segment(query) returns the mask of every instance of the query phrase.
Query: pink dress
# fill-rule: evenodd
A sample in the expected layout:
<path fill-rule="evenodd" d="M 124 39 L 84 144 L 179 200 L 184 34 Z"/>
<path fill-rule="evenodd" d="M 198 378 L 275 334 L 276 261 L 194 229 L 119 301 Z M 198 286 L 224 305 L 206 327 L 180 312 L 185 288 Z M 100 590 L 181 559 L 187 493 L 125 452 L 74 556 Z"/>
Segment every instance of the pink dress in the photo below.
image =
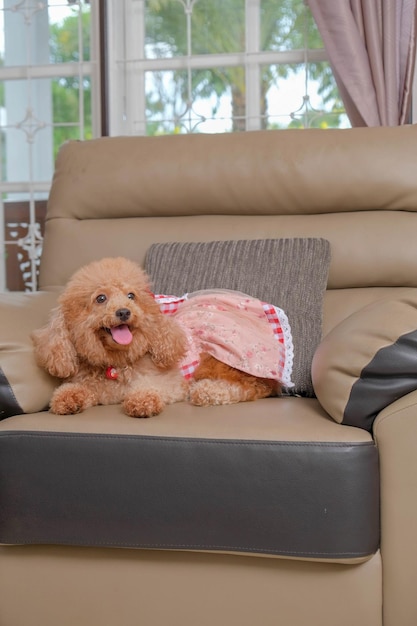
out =
<path fill-rule="evenodd" d="M 293 346 L 291 330 L 286 314 L 279 308 L 239 292 L 227 290 L 204 290 L 178 297 L 174 296 L 154 295 L 163 313 L 175 316 L 176 321 L 181 325 L 188 339 L 188 348 L 187 355 L 180 364 L 183 375 L 190 379 L 199 362 L 199 355 L 204 352 L 237 369 L 262 378 L 277 380 L 287 387 L 293 387 L 291 379 L 293 360 Z"/>

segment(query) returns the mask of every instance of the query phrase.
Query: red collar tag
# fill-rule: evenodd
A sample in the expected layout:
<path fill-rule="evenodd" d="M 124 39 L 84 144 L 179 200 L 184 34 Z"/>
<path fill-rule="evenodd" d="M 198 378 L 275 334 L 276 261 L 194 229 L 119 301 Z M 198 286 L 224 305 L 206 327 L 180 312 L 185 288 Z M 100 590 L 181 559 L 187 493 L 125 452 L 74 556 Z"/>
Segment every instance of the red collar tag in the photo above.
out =
<path fill-rule="evenodd" d="M 116 368 L 112 366 L 110 366 L 106 368 L 106 369 L 105 375 L 107 379 L 116 380 L 118 377 L 118 373 Z"/>

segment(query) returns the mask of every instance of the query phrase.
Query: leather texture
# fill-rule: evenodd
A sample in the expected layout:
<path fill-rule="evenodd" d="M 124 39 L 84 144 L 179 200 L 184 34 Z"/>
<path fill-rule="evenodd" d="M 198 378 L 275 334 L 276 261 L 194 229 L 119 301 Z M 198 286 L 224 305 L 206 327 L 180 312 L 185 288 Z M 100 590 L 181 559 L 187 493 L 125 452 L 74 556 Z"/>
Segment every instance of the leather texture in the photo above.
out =
<path fill-rule="evenodd" d="M 415 357 L 417 348 L 417 330 L 410 333 L 402 335 L 391 345 L 380 349 L 362 371 L 361 376 L 353 385 L 346 408 L 344 412 L 343 423 L 366 428 L 371 431 L 374 420 L 381 411 L 399 398 L 415 390 L 417 386 Z"/>
<path fill-rule="evenodd" d="M 156 242 L 229 240 L 234 238 L 247 239 L 306 237 L 322 237 L 330 242 L 332 255 L 328 284 L 328 289 L 336 289 L 417 286 L 417 260 L 413 253 L 415 213 L 396 211 L 374 211 L 310 215 L 256 215 L 254 210 L 252 215 L 206 215 L 165 217 L 129 218 L 119 219 L 117 202 L 111 219 L 86 219 L 60 218 L 48 219 L 46 226 L 46 239 L 40 271 L 39 285 L 41 289 L 61 288 L 77 268 L 103 255 L 110 256 L 125 255 L 143 265 L 149 245 Z M 395 257 L 386 255 L 388 250 L 396 249 Z M 327 169 L 330 165 L 327 159 L 322 166 Z M 92 188 L 89 193 L 95 195 Z"/>
<path fill-rule="evenodd" d="M 349 566 L 282 559 L 216 554 L 174 552 L 158 550 L 141 550 L 55 547 L 51 546 L 0 547 L 0 588 L 2 601 L 0 611 L 3 626 L 114 626 L 118 624 L 125 626 L 197 626 L 212 626 L 216 624 L 231 626 L 276 626 L 280 624 L 295 626 L 379 626 L 381 622 L 382 583 L 381 578 L 381 558 L 379 553 L 366 562 L 353 567 Z"/>
<path fill-rule="evenodd" d="M 18 415 L 24 412 L 18 402 L 15 396 L 11 385 L 9 380 L 2 369 L 0 367 L 0 399 L 1 397 L 0 419 L 4 419 L 13 415 Z"/>
<path fill-rule="evenodd" d="M 37 366 L 33 353 L 33 348 L 30 336 L 31 331 L 41 326 L 46 322 L 49 312 L 56 302 L 56 293 L 14 293 L 0 294 L 0 327 L 4 329 L 0 341 L 0 420 L 17 414 L 36 412 L 47 408 L 51 394 L 58 382 Z"/>
<path fill-rule="evenodd" d="M 401 397 L 417 389 L 416 365 L 417 333 L 417 295 L 415 290 L 404 289 L 397 292 L 396 297 L 382 298 L 364 307 L 341 322 L 324 338 L 314 355 L 312 371 L 315 391 L 322 405 L 334 419 L 342 423 L 372 430 L 373 423 L 379 412 Z"/>
<path fill-rule="evenodd" d="M 278 441 L 183 437 L 157 437 L 137 435 L 23 432 L 0 432 L 0 474 L 3 478 L 0 485 L 0 544 L 24 543 L 179 549 L 252 553 L 327 559 L 361 559 L 374 554 L 379 547 L 379 479 L 377 450 L 373 443 Z M 13 488 L 20 483 L 18 499 Z"/>
<path fill-rule="evenodd" d="M 417 622 L 417 608 L 415 600 L 415 588 L 413 581 L 417 560 L 417 545 L 415 538 L 417 506 L 415 496 L 417 471 L 416 462 L 417 418 L 417 391 L 401 398 L 380 412 L 374 424 L 374 434 L 378 445 L 380 456 L 381 486 L 381 538 L 384 566 L 383 572 L 384 582 L 384 625 L 394 626 L 398 624 L 412 626 Z"/>
<path fill-rule="evenodd" d="M 417 201 L 415 170 L 417 126 L 406 127 L 334 130 L 328 134 L 316 129 L 304 130 L 301 137 L 294 129 L 287 132 L 251 132 L 242 137 L 238 134 L 169 136 L 165 137 L 115 137 L 85 142 L 67 142 L 60 151 L 48 204 L 46 236 L 40 273 L 40 287 L 63 286 L 76 268 L 102 255 L 110 256 L 123 254 L 143 264 L 150 243 L 169 241 L 207 241 L 231 239 L 302 237 L 322 237 L 330 241 L 332 252 L 329 288 L 392 286 L 417 286 L 417 261 L 414 253 L 414 224 Z"/>
<path fill-rule="evenodd" d="M 377 210 L 417 210 L 417 193 L 414 181 L 415 138 L 417 134 L 415 126 L 402 128 L 368 129 L 338 130 L 323 134 L 318 129 L 307 129 L 301 134 L 294 130 L 283 133 L 266 131 L 246 133 L 244 141 L 239 133 L 181 135 L 160 137 L 113 137 L 85 142 L 70 142 L 64 145 L 58 156 L 55 177 L 50 196 L 50 218 L 89 219 L 112 219 L 116 210 L 120 218 L 164 216 L 194 216 L 211 214 L 248 215 L 313 215 L 325 213 Z M 398 152 L 402 154 L 402 167 L 398 168 Z M 103 176 L 103 171 L 111 172 L 111 176 Z"/>
<path fill-rule="evenodd" d="M 343 450 L 347 454 L 374 446 L 378 453 L 381 525 L 380 549 L 361 564 L 357 559 L 320 559 L 183 551 L 35 545 L 0 547 L 0 623 L 5 626 L 24 626 L 40 623 L 44 626 L 109 626 L 113 624 L 159 626 L 167 624 L 244 626 L 286 624 L 294 626 L 415 626 L 417 619 L 415 530 L 417 526 L 416 483 L 417 392 L 412 392 L 382 410 L 375 420 L 373 433 L 335 422 L 317 399 L 281 398 L 199 410 L 186 404 L 170 406 L 160 417 L 137 421 L 123 415 L 119 407 L 97 407 L 77 416 L 56 417 L 46 411 L 9 417 L 0 423 L 1 438 L 26 450 L 28 435 L 35 432 L 38 441 L 86 441 L 86 435 L 128 438 L 200 439 L 223 440 L 245 440 L 244 450 L 254 450 L 252 442 L 268 441 L 274 450 L 286 443 L 295 451 L 308 442 L 312 449 Z M 339 131 L 274 131 L 205 136 L 114 138 L 65 144 L 59 154 L 49 202 L 39 286 L 46 291 L 59 290 L 77 267 L 102 256 L 125 255 L 142 264 L 151 243 L 297 237 L 322 237 L 330 242 L 332 256 L 323 313 L 324 336 L 358 310 L 383 298 L 396 298 L 403 288 L 417 289 L 417 190 L 415 168 L 417 160 L 417 126 L 397 128 L 362 128 Z M 77 456 L 51 452 L 48 485 L 58 493 L 53 477 L 77 471 Z M 80 510 L 92 486 L 99 484 L 93 455 L 77 482 L 79 489 L 72 499 Z M 29 470 L 16 481 L 0 479 L 9 504 L 17 508 L 22 479 L 28 480 Z M 18 336 L 5 294 L 1 302 L 7 324 L 0 325 L 7 339 Z M 33 313 L 29 304 L 15 319 L 20 326 L 31 328 Z M 358 482 L 370 478 L 343 462 L 348 486 L 354 472 Z M 51 303 L 38 304 L 39 326 L 45 322 L 54 296 L 51 292 Z M 9 450 L 3 461 L 19 476 L 20 455 L 15 460 Z M 340 507 L 342 496 L 352 493 L 341 488 L 331 506 Z M 14 362 L 7 375 L 19 375 L 21 366 Z M 251 458 L 259 478 L 265 466 Z M 207 482 L 200 482 L 199 502 Z M 2 514 L 9 530 L 14 524 Z M 308 485 L 309 470 L 302 475 Z M 33 526 L 42 525 L 33 515 Z M 253 529 L 262 536 L 262 525 Z"/>

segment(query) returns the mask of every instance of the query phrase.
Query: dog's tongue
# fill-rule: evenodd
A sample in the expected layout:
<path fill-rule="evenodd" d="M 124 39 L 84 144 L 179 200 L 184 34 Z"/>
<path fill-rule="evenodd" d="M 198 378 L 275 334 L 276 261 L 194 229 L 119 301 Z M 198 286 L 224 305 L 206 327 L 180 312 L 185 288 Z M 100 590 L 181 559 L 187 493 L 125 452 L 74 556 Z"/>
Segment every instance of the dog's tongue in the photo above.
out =
<path fill-rule="evenodd" d="M 116 326 L 111 328 L 110 331 L 114 341 L 119 344 L 124 345 L 129 345 L 132 340 L 132 335 L 130 330 L 128 326 L 124 324 L 125 325 Z"/>

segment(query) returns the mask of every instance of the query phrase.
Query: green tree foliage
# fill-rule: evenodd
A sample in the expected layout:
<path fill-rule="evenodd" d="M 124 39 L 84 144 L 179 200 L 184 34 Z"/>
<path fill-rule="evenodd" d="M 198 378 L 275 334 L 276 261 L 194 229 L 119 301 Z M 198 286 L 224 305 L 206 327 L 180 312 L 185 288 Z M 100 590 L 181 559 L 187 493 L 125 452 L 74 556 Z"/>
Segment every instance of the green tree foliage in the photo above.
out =
<path fill-rule="evenodd" d="M 199 0 L 188 2 L 188 14 L 182 0 L 148 0 L 146 16 L 146 42 L 148 53 L 154 57 L 172 57 L 190 54 L 202 55 L 207 54 L 243 52 L 245 48 L 245 0 Z M 152 119 L 181 119 L 185 109 L 200 98 L 211 99 L 213 116 L 216 111 L 221 97 L 227 94 L 231 97 L 232 106 L 233 130 L 245 130 L 246 95 L 245 72 L 244 66 L 234 67 L 193 70 L 190 77 L 186 71 L 174 71 L 167 90 L 167 80 L 163 72 L 154 72 L 151 95 L 147 99 L 148 116 Z M 322 41 L 310 12 L 303 0 L 261 0 L 260 26 L 261 50 L 266 51 L 276 50 L 280 51 L 309 48 L 323 48 Z M 337 112 L 343 109 L 329 64 L 308 63 L 309 77 L 318 83 L 318 91 L 327 109 Z M 261 109 L 265 127 L 271 127 L 268 121 L 268 90 L 280 79 L 285 79 L 299 71 L 299 65 L 278 64 L 263 68 L 261 79 Z M 308 120 L 306 115 L 294 118 L 290 126 L 301 127 L 306 124 L 325 127 L 339 124 L 339 115 L 318 115 L 313 110 Z M 148 128 L 148 132 L 167 132 L 168 124 L 154 122 Z M 187 19 L 190 23 L 192 36 L 188 38 Z"/>
<path fill-rule="evenodd" d="M 54 155 L 56 155 L 60 145 L 68 139 L 80 139 L 79 130 L 80 114 L 84 119 L 84 138 L 92 138 L 91 82 L 90 77 L 82 77 L 80 86 L 80 76 L 58 78 L 52 81 L 53 118 L 54 126 Z M 52 24 L 50 28 L 50 46 L 51 62 L 58 63 L 88 61 L 90 57 L 90 10 L 84 10 L 81 15 L 81 26 L 82 36 L 80 42 L 79 31 L 79 20 L 78 13 L 67 17 L 60 23 Z M 83 99 L 80 104 L 80 95 Z"/>

